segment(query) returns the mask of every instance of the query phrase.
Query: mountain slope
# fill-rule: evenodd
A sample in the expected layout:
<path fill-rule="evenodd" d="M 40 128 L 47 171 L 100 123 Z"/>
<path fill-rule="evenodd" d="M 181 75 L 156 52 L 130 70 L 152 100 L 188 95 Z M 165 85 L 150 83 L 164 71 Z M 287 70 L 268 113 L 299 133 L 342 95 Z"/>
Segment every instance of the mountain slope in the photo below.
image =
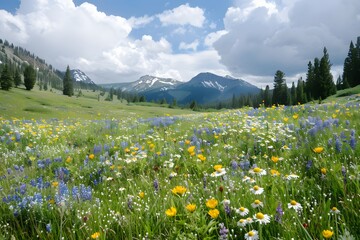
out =
<path fill-rule="evenodd" d="M 166 99 L 167 101 L 171 101 L 175 98 L 179 104 L 187 104 L 192 101 L 196 101 L 200 104 L 215 103 L 213 102 L 228 100 L 234 95 L 238 96 L 241 95 L 254 94 L 258 93 L 260 89 L 253 85 L 245 81 L 240 79 L 236 79 L 228 76 L 224 77 L 213 74 L 208 72 L 206 73 L 201 73 L 194 77 L 188 82 L 179 85 L 175 88 L 160 92 L 155 90 L 143 92 L 147 100 L 153 100 Z"/>

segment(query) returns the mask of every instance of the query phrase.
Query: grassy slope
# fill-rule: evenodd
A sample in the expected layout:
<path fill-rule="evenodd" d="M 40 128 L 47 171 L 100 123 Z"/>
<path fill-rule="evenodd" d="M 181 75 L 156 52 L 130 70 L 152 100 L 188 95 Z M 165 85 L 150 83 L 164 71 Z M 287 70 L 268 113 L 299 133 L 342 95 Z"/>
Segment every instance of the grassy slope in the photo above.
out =
<path fill-rule="evenodd" d="M 37 90 L 27 91 L 23 89 L 18 89 L 14 88 L 9 91 L 4 91 L 0 90 L 0 117 L 8 119 L 13 117 L 23 119 L 41 119 L 39 118 L 46 119 L 54 118 L 63 119 L 71 118 L 88 119 L 98 119 L 125 118 L 130 115 L 135 116 L 144 117 L 163 116 L 168 114 L 171 115 L 187 114 L 192 113 L 192 111 L 186 110 L 165 108 L 165 107 L 148 106 L 128 105 L 117 100 L 112 102 L 104 101 L 102 98 L 99 102 L 97 99 L 98 92 L 87 91 L 83 91 L 84 96 L 79 98 L 73 97 L 67 97 L 58 92 L 42 91 Z"/>

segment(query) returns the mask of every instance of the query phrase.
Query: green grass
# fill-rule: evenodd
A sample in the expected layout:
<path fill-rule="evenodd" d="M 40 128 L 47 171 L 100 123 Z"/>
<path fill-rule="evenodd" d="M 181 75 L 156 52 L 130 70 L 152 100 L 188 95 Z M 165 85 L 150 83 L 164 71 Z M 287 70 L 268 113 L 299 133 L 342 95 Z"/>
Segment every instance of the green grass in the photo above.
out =
<path fill-rule="evenodd" d="M 129 116 L 147 117 L 158 116 L 188 114 L 193 112 L 189 110 L 175 109 L 171 109 L 164 106 L 160 107 L 154 104 L 144 104 L 144 106 L 136 104 L 127 104 L 115 99 L 114 101 L 104 101 L 103 96 L 98 102 L 98 92 L 89 91 L 83 90 L 83 97 L 68 97 L 63 95 L 57 91 L 52 92 L 48 91 L 40 91 L 36 89 L 29 91 L 22 89 L 13 88 L 9 91 L 0 91 L 0 113 L 3 118 L 36 119 L 40 118 L 45 119 L 55 118 L 62 119 L 100 119 L 125 118 Z"/>

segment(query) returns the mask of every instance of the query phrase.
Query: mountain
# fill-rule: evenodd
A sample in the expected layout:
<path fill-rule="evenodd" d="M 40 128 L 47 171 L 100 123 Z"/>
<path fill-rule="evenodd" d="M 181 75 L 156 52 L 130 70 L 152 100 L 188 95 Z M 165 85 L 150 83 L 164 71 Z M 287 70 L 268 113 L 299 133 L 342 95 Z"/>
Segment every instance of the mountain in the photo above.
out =
<path fill-rule="evenodd" d="M 168 102 L 175 98 L 179 104 L 187 104 L 193 101 L 195 101 L 200 104 L 212 103 L 231 99 L 233 95 L 237 96 L 242 95 L 255 94 L 259 93 L 260 89 L 253 85 L 241 79 L 238 79 L 228 76 L 223 77 L 207 72 L 205 73 L 200 73 L 189 81 L 178 85 L 174 88 L 163 91 L 150 90 L 142 93 L 146 98 L 148 100 L 153 100 L 166 99 Z"/>
<path fill-rule="evenodd" d="M 73 79 L 77 82 L 81 82 L 89 84 L 94 84 L 95 86 L 95 84 L 85 73 L 78 69 L 72 69 L 74 70 L 70 70 L 70 72 L 72 79 Z"/>
<path fill-rule="evenodd" d="M 148 75 L 144 75 L 137 80 L 133 82 L 119 83 L 107 84 L 103 84 L 101 85 L 105 88 L 115 88 L 115 89 L 119 88 L 124 91 L 132 92 L 141 93 L 149 91 L 165 91 L 170 89 L 174 89 L 177 86 L 183 82 L 170 78 L 162 78 Z"/>

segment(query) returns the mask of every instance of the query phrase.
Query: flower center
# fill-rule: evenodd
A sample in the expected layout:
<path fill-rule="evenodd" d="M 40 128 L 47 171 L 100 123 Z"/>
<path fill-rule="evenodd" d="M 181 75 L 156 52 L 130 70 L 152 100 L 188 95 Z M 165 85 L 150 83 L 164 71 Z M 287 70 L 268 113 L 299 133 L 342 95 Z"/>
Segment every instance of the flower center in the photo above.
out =
<path fill-rule="evenodd" d="M 245 208 L 244 207 L 240 207 L 240 209 L 239 210 L 243 212 L 244 210 L 245 212 Z"/>
<path fill-rule="evenodd" d="M 259 190 L 259 186 L 256 185 L 252 188 L 256 191 Z"/>
<path fill-rule="evenodd" d="M 257 167 L 252 170 L 256 173 L 259 173 L 261 170 L 261 168 Z"/>
<path fill-rule="evenodd" d="M 291 203 L 291 205 L 294 205 L 292 206 L 297 205 L 297 202 L 294 200 L 293 200 L 289 203 Z"/>
<path fill-rule="evenodd" d="M 264 219 L 264 215 L 260 212 L 256 214 L 256 218 L 259 219 Z"/>
<path fill-rule="evenodd" d="M 333 211 L 337 211 L 337 208 L 335 207 L 332 208 Z"/>
<path fill-rule="evenodd" d="M 260 204 L 262 202 L 259 200 L 255 200 L 254 203 L 256 204 Z"/>
<path fill-rule="evenodd" d="M 252 231 L 250 231 L 249 233 L 248 231 L 248 236 L 254 236 L 256 234 Z"/>

